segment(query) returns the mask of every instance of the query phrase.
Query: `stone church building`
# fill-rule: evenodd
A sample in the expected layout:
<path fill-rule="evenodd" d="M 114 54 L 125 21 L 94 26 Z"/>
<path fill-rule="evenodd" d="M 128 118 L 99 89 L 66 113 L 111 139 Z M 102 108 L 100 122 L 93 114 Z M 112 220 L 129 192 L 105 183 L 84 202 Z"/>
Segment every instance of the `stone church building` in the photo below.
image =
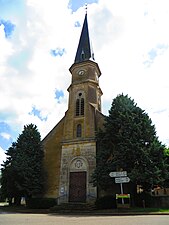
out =
<path fill-rule="evenodd" d="M 96 138 L 95 140 L 96 131 L 103 126 L 104 120 L 104 116 L 101 112 L 101 100 L 102 92 L 99 83 L 99 78 L 101 74 L 100 68 L 94 59 L 94 55 L 91 48 L 88 28 L 87 15 L 86 13 L 84 21 L 78 46 L 74 62 L 69 70 L 71 74 L 72 78 L 70 86 L 68 88 L 69 96 L 68 109 L 65 113 L 65 115 L 51 131 L 47 135 L 42 141 L 45 154 L 45 166 L 47 173 L 47 184 L 45 197 L 54 198 L 58 199 L 59 204 L 73 202 L 93 202 L 97 197 L 97 188 L 92 185 L 91 176 L 96 166 Z"/>

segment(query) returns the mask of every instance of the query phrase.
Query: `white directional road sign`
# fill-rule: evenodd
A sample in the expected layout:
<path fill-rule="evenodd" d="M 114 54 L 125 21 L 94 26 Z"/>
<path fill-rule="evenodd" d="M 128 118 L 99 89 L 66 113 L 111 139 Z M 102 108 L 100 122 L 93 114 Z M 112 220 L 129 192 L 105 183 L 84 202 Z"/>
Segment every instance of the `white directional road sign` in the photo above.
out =
<path fill-rule="evenodd" d="M 116 177 L 115 179 L 115 183 L 126 183 L 130 182 L 130 178 L 128 177 Z"/>
<path fill-rule="evenodd" d="M 118 172 L 114 171 L 116 172 L 110 172 L 109 176 L 112 177 L 126 177 L 127 175 L 127 171 L 122 171 Z"/>

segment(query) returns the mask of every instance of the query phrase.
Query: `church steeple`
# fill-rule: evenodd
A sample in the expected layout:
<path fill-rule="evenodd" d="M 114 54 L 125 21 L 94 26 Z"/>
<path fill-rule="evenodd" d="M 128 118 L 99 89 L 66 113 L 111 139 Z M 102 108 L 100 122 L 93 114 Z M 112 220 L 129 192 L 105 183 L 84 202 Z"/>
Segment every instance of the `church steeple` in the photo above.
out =
<path fill-rule="evenodd" d="M 90 42 L 88 26 L 87 17 L 87 11 L 86 13 L 83 25 L 81 34 L 77 50 L 75 58 L 75 61 L 73 62 L 77 63 L 92 59 L 93 61 L 94 59 L 94 52 L 93 54 Z"/>

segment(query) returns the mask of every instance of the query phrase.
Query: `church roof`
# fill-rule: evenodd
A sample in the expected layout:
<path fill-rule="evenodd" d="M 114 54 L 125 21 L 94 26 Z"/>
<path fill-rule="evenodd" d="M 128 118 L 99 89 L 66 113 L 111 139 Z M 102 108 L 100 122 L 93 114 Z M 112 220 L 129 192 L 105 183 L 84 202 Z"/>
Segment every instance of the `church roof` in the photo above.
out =
<path fill-rule="evenodd" d="M 82 29 L 80 38 L 74 62 L 77 63 L 92 59 L 93 61 L 94 59 L 94 54 L 91 47 L 89 35 L 88 26 L 87 17 L 87 13 L 86 13 Z"/>

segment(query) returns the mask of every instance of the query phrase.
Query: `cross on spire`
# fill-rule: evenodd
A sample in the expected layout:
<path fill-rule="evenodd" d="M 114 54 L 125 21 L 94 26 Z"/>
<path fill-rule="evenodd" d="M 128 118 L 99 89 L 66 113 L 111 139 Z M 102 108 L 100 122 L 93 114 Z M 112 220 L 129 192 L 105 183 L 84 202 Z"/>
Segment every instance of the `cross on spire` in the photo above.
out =
<path fill-rule="evenodd" d="M 87 14 L 87 11 L 88 7 L 87 3 L 85 3 L 85 14 Z"/>

